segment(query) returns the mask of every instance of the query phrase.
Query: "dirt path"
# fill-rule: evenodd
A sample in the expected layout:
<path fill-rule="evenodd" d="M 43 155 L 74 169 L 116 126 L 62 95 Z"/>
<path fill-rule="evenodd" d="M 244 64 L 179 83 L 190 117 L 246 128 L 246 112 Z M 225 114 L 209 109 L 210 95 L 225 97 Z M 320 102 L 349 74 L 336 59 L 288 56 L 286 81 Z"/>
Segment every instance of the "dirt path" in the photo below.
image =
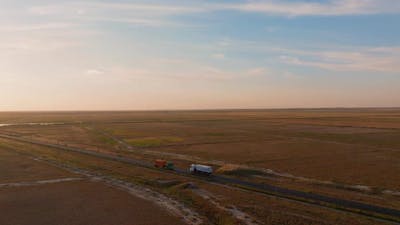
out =
<path fill-rule="evenodd" d="M 343 184 L 331 181 L 319 180 L 300 176 L 296 176 L 292 174 L 286 173 L 281 173 L 267 168 L 251 167 L 246 165 L 236 164 L 231 164 L 228 162 L 217 160 L 204 160 L 199 157 L 182 154 L 158 151 L 156 150 L 150 150 L 147 148 L 135 148 L 123 140 L 104 131 L 92 128 L 91 126 L 86 128 L 98 132 L 107 137 L 112 139 L 121 145 L 129 151 L 133 152 L 138 151 L 151 155 L 160 156 L 160 155 L 165 156 L 172 157 L 178 159 L 196 162 L 206 164 L 211 164 L 221 166 L 232 165 L 238 168 L 254 170 L 262 172 L 266 174 L 289 179 L 293 179 L 304 182 L 329 186 L 334 187 L 341 187 L 344 189 L 348 189 L 356 191 L 367 192 L 372 192 L 372 187 L 364 185 L 357 185 Z M 299 139 L 303 140 L 312 141 L 317 141 L 325 143 L 336 144 L 341 144 L 350 146 L 367 147 L 360 144 L 354 144 L 331 141 L 322 140 L 310 138 L 298 137 L 292 137 L 289 139 L 295 140 Z M 400 191 L 396 190 L 383 190 L 379 193 L 396 196 L 400 196 Z M 395 151 L 400 151 L 396 149 L 376 147 L 372 146 L 368 146 L 368 148 Z M 219 144 L 219 141 L 214 143 L 204 143 L 184 144 L 181 146 L 192 145 L 215 144 Z M 274 137 L 283 138 L 286 136 L 279 135 L 274 135 Z M 244 142 L 243 140 L 236 142 Z M 223 143 L 230 143 L 228 142 L 220 142 Z M 166 145 L 161 147 L 167 147 Z"/>
<path fill-rule="evenodd" d="M 375 219 L 400 222 L 400 211 L 396 209 L 387 208 L 365 203 L 343 199 L 312 193 L 300 191 L 293 189 L 289 189 L 271 185 L 255 183 L 233 178 L 231 178 L 224 176 L 215 175 L 208 179 L 197 178 L 213 184 L 224 184 L 237 187 L 238 186 L 244 189 L 249 190 L 249 189 L 259 193 L 276 196 L 285 199 L 289 199 L 334 209 L 339 209 L 345 211 L 364 215 Z M 49 147 L 65 151 L 75 152 L 92 156 L 125 163 L 148 168 L 152 168 L 152 166 L 138 160 L 134 160 L 129 158 L 100 153 L 96 153 L 88 150 L 68 147 L 36 141 L 24 139 L 19 137 L 4 135 L 0 135 L 0 137 L 17 141 L 43 146 Z M 175 173 L 184 176 L 188 176 L 187 172 L 175 170 Z"/>
<path fill-rule="evenodd" d="M 179 202 L 162 194 L 148 188 L 103 175 L 97 174 L 92 173 L 88 171 L 55 162 L 40 158 L 34 158 L 34 160 L 42 162 L 59 168 L 64 169 L 70 172 L 81 175 L 95 182 L 101 182 L 111 186 L 127 192 L 136 197 L 152 202 L 162 208 L 166 210 L 173 215 L 177 217 L 182 219 L 186 224 L 191 225 L 199 225 L 203 224 L 203 220 L 200 215 L 191 209 Z M 42 181 L 32 182 L 18 183 L 14 184 L 23 186 L 30 185 L 36 185 L 40 184 L 61 182 L 77 180 L 81 180 L 84 178 L 67 178 L 63 179 L 58 179 Z M 9 185 L 8 183 L 3 185 Z"/>
<path fill-rule="evenodd" d="M 83 180 L 83 178 L 60 178 L 60 179 L 42 180 L 30 182 L 24 182 L 10 183 L 6 183 L 0 184 L 0 188 L 7 187 L 16 187 L 33 186 L 40 185 L 57 183 L 66 182 Z"/>
<path fill-rule="evenodd" d="M 226 212 L 231 215 L 231 216 L 237 220 L 242 222 L 245 225 L 259 225 L 263 224 L 263 223 L 257 220 L 246 213 L 242 211 L 235 206 L 234 205 L 224 206 L 219 203 L 218 198 L 217 198 L 212 194 L 205 190 L 197 188 L 193 189 L 192 188 L 192 192 L 196 194 L 206 200 L 215 207 Z"/>

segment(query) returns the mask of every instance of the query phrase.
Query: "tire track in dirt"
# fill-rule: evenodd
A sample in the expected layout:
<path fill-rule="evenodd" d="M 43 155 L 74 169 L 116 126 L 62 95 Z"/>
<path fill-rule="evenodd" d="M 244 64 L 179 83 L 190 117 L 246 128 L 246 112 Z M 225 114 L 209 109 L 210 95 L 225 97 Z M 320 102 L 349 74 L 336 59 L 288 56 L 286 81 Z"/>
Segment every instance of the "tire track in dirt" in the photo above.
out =
<path fill-rule="evenodd" d="M 156 150 L 149 150 L 149 148 L 135 148 L 131 145 L 125 141 L 119 138 L 104 131 L 100 130 L 89 127 L 86 127 L 92 131 L 96 131 L 105 136 L 112 139 L 118 143 L 119 143 L 132 152 L 137 151 L 144 152 L 151 155 L 160 156 L 160 155 L 172 157 L 178 159 L 198 162 L 198 163 L 218 165 L 219 166 L 224 166 L 229 164 L 243 169 L 247 169 L 259 171 L 267 174 L 283 178 L 292 179 L 299 181 L 329 186 L 334 187 L 341 187 L 345 189 L 353 190 L 354 191 L 369 192 L 373 191 L 371 187 L 364 185 L 359 185 L 343 184 L 331 181 L 319 180 L 291 174 L 287 173 L 282 173 L 266 168 L 251 167 L 246 165 L 236 164 L 232 164 L 228 162 L 216 160 L 204 160 L 199 157 L 182 154 L 158 151 Z M 367 147 L 360 144 L 354 144 L 331 141 L 328 141 L 310 138 L 300 137 L 292 137 L 288 138 L 282 135 L 273 135 L 273 137 L 281 139 L 281 138 L 285 138 L 290 139 L 294 141 L 298 139 L 310 141 L 317 141 L 326 143 L 337 144 L 341 144 L 345 145 Z M 226 142 L 198 143 L 176 145 L 160 146 L 161 147 L 181 146 L 200 145 L 209 144 L 232 143 L 236 143 L 234 142 L 224 141 Z M 381 193 L 398 197 L 400 195 L 400 191 L 394 190 L 382 190 Z M 377 149 L 393 151 L 397 149 L 389 149 L 378 147 L 368 146 L 369 148 L 376 149 L 369 152 L 377 151 L 375 150 Z M 251 140 L 239 140 L 235 142 L 251 142 Z M 272 161 L 285 160 L 283 159 L 276 159 Z"/>
<path fill-rule="evenodd" d="M 0 184 L 0 188 L 9 187 L 18 187 L 33 186 L 49 184 L 59 183 L 63 182 L 80 181 L 84 179 L 82 178 L 61 178 L 59 179 L 43 180 L 27 182 L 20 182 L 8 183 L 4 183 Z"/>
<path fill-rule="evenodd" d="M 198 213 L 179 202 L 165 195 L 148 188 L 128 182 L 108 176 L 96 173 L 94 173 L 78 168 L 47 159 L 37 157 L 32 155 L 24 154 L 24 155 L 29 157 L 36 161 L 50 165 L 79 175 L 84 176 L 84 178 L 66 178 L 29 182 L 0 184 L 0 187 L 20 187 L 27 186 L 48 184 L 71 181 L 79 181 L 88 179 L 94 182 L 101 182 L 114 188 L 127 192 L 136 197 L 149 201 L 162 208 L 173 215 L 183 220 L 187 225 L 200 225 L 204 224 L 204 221 Z"/>
<path fill-rule="evenodd" d="M 387 208 L 365 203 L 343 199 L 312 193 L 300 191 L 293 189 L 289 189 L 271 185 L 250 182 L 238 179 L 226 177 L 226 176 L 215 175 L 208 179 L 197 177 L 197 178 L 209 183 L 222 184 L 239 187 L 243 189 L 274 196 L 284 199 L 288 199 L 315 205 L 327 208 L 332 208 L 336 210 L 340 209 L 340 210 L 354 213 L 364 215 L 368 217 L 380 220 L 384 220 L 391 222 L 400 223 L 400 211 L 396 209 Z M 102 153 L 98 153 L 83 149 L 68 147 L 21 138 L 5 135 L 0 135 L 0 137 L 13 140 L 57 149 L 71 152 L 75 152 L 101 158 L 125 163 L 148 168 L 152 168 L 152 164 L 124 157 L 110 155 Z M 176 169 L 174 173 L 184 176 L 189 176 L 188 172 Z"/>

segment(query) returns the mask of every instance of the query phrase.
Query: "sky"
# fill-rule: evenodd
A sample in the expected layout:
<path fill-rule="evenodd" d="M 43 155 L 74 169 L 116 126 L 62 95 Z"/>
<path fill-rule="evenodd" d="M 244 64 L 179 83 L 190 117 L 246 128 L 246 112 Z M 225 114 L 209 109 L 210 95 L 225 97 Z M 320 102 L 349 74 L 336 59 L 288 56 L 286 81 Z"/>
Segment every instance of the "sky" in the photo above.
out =
<path fill-rule="evenodd" d="M 66 0 L 0 0 L 0 111 L 37 110 L 137 110 L 192 109 L 263 108 L 364 107 L 400 107 L 400 0 L 182 0 L 88 0 L 84 1 Z"/>

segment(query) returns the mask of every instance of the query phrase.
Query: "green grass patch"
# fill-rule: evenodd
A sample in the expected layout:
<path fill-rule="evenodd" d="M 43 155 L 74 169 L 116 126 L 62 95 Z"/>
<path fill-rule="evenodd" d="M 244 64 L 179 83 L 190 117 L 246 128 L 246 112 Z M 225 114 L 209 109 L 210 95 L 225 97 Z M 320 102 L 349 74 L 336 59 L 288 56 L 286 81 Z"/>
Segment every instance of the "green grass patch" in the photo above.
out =
<path fill-rule="evenodd" d="M 113 146 L 118 144 L 116 141 L 108 137 L 102 136 L 100 136 L 96 139 L 100 142 L 108 145 L 112 145 Z"/>

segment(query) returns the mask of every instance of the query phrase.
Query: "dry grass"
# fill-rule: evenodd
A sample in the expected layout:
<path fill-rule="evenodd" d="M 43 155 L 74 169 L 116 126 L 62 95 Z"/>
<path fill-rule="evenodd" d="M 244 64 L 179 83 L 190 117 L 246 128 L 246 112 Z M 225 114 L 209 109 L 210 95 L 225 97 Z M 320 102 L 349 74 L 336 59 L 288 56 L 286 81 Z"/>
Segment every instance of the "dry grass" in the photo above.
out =
<path fill-rule="evenodd" d="M 0 132 L 15 133 L 21 136 L 87 148 L 96 151 L 100 151 L 140 158 L 151 161 L 158 157 L 157 152 L 181 154 L 189 157 L 178 159 L 172 155 L 162 155 L 165 159 L 172 160 L 180 168 L 186 167 L 197 157 L 205 161 L 229 164 L 242 164 L 247 166 L 268 169 L 283 173 L 324 181 L 332 181 L 338 184 L 358 184 L 371 186 L 379 190 L 387 189 L 400 190 L 400 109 L 354 109 L 352 110 L 259 110 L 213 111 L 145 112 L 94 112 L 48 113 L 0 113 L 0 123 L 25 122 L 75 122 L 71 124 L 46 126 L 21 126 L 1 127 Z M 297 216 L 289 216 L 273 210 L 288 210 L 275 202 L 271 211 L 268 205 L 252 202 L 251 195 L 235 200 L 234 204 L 245 208 L 258 218 L 262 218 L 270 224 L 325 224 L 311 221 L 306 218 L 318 218 L 324 221 L 337 221 L 333 224 L 365 224 L 353 218 L 348 220 L 336 219 L 337 214 L 324 220 L 313 208 L 311 213 L 307 213 L 309 206 L 297 211 L 290 208 L 289 212 Z M 50 154 L 53 159 L 122 177 L 128 177 L 134 181 L 147 185 L 154 185 L 153 180 L 161 179 L 182 180 L 174 176 L 136 168 L 128 168 L 117 163 L 106 163 L 86 157 L 74 155 L 61 155 Z M 359 199 L 383 205 L 399 206 L 399 200 L 391 197 L 378 195 L 370 198 L 347 190 L 287 180 L 269 179 L 264 182 L 356 200 Z M 254 175 L 263 175 L 250 170 L 226 166 L 221 168 L 217 172 L 253 179 Z M 139 148 L 137 152 L 129 152 L 119 143 L 100 133 L 106 132 Z M 41 149 L 35 153 L 49 155 L 49 151 Z M 242 195 L 236 192 L 230 201 Z M 255 203 L 255 208 L 245 207 Z M 226 196 L 222 191 L 213 190 Z M 269 210 L 261 209 L 261 205 Z M 201 203 L 196 206 L 202 208 Z"/>
<path fill-rule="evenodd" d="M 133 224 L 137 225 L 160 224 L 185 224 L 177 218 L 170 215 L 165 211 L 149 202 L 130 195 L 124 192 L 105 185 L 101 183 L 97 183 L 85 181 L 80 181 L 76 182 L 71 182 L 28 187 L 10 188 L 4 188 L 0 189 L 0 210 L 3 214 L 0 218 L 0 224 L 4 225 L 53 224 L 65 225 L 76 224 L 88 224 L 105 225 L 114 224 L 129 225 Z"/>
<path fill-rule="evenodd" d="M 269 225 L 272 224 L 326 224 L 347 225 L 352 224 L 356 225 L 361 224 L 368 225 L 377 224 L 376 221 L 368 222 L 370 221 L 354 215 L 349 215 L 313 206 L 278 199 L 258 194 L 231 189 L 218 185 L 212 185 L 188 178 L 184 178 L 171 174 L 162 173 L 156 170 L 152 170 L 128 166 L 125 164 L 96 158 L 89 156 L 74 153 L 62 152 L 52 149 L 34 146 L 7 141 L 2 140 L 3 145 L 20 153 L 32 155 L 63 164 L 84 169 L 96 173 L 104 174 L 110 176 L 123 180 L 143 185 L 170 195 L 192 206 L 200 213 L 205 216 L 210 216 L 210 220 L 205 224 L 218 224 L 225 225 L 238 223 L 225 212 L 207 203 L 204 199 L 200 198 L 189 191 L 182 190 L 180 183 L 190 182 L 194 183 L 204 190 L 207 190 L 217 196 L 221 203 L 226 206 L 233 205 L 238 207 L 245 212 Z M 171 186 L 160 186 L 157 180 L 174 180 L 175 185 Z M 57 192 L 62 195 L 62 188 Z M 100 196 L 100 193 L 95 196 Z"/>
<path fill-rule="evenodd" d="M 30 181 L 55 179 L 58 178 L 77 177 L 77 175 L 70 173 L 60 169 L 56 168 L 22 157 L 14 152 L 7 151 L 3 150 L 0 142 L 0 183 L 28 182 Z"/>
<path fill-rule="evenodd" d="M 183 139 L 178 137 L 171 137 L 168 136 L 164 137 L 156 137 L 158 138 L 152 137 L 139 138 L 129 139 L 125 141 L 135 147 L 156 147 L 164 145 L 173 144 L 179 143 L 183 141 Z"/>
<path fill-rule="evenodd" d="M 9 122 L 72 122 L 80 121 L 89 124 L 93 130 L 85 130 L 85 124 L 80 124 L 49 126 L 28 126 L 2 127 L 0 131 L 15 132 L 24 136 L 88 148 L 97 151 L 114 152 L 120 154 L 125 154 L 122 147 L 112 139 L 103 136 L 95 131 L 105 131 L 137 147 L 153 149 L 160 152 L 175 153 L 202 158 L 206 160 L 214 160 L 275 170 L 279 172 L 317 179 L 349 184 L 358 184 L 387 189 L 398 189 L 400 180 L 398 176 L 400 172 L 400 109 L 353 109 L 351 110 L 281 110 L 195 111 L 161 112 L 112 112 L 28 113 L 0 113 L 0 121 Z"/>
<path fill-rule="evenodd" d="M 18 187 L 18 186 L 0 187 L 0 211 L 2 212 L 0 218 L 0 224 L 4 225 L 53 224 L 97 224 L 101 225 L 118 224 L 141 224 L 145 225 L 150 224 L 185 224 L 180 219 L 173 216 L 159 207 L 148 201 L 133 196 L 123 191 L 119 190 L 100 182 L 83 181 L 74 181 L 55 183 L 31 185 Z M 83 176 L 71 173 L 59 168 L 33 160 L 15 152 L 7 143 L 1 143 L 0 150 L 0 183 L 10 183 L 29 182 L 76 177 L 81 177 Z M 29 152 L 28 146 L 24 146 L 20 153 Z"/>

